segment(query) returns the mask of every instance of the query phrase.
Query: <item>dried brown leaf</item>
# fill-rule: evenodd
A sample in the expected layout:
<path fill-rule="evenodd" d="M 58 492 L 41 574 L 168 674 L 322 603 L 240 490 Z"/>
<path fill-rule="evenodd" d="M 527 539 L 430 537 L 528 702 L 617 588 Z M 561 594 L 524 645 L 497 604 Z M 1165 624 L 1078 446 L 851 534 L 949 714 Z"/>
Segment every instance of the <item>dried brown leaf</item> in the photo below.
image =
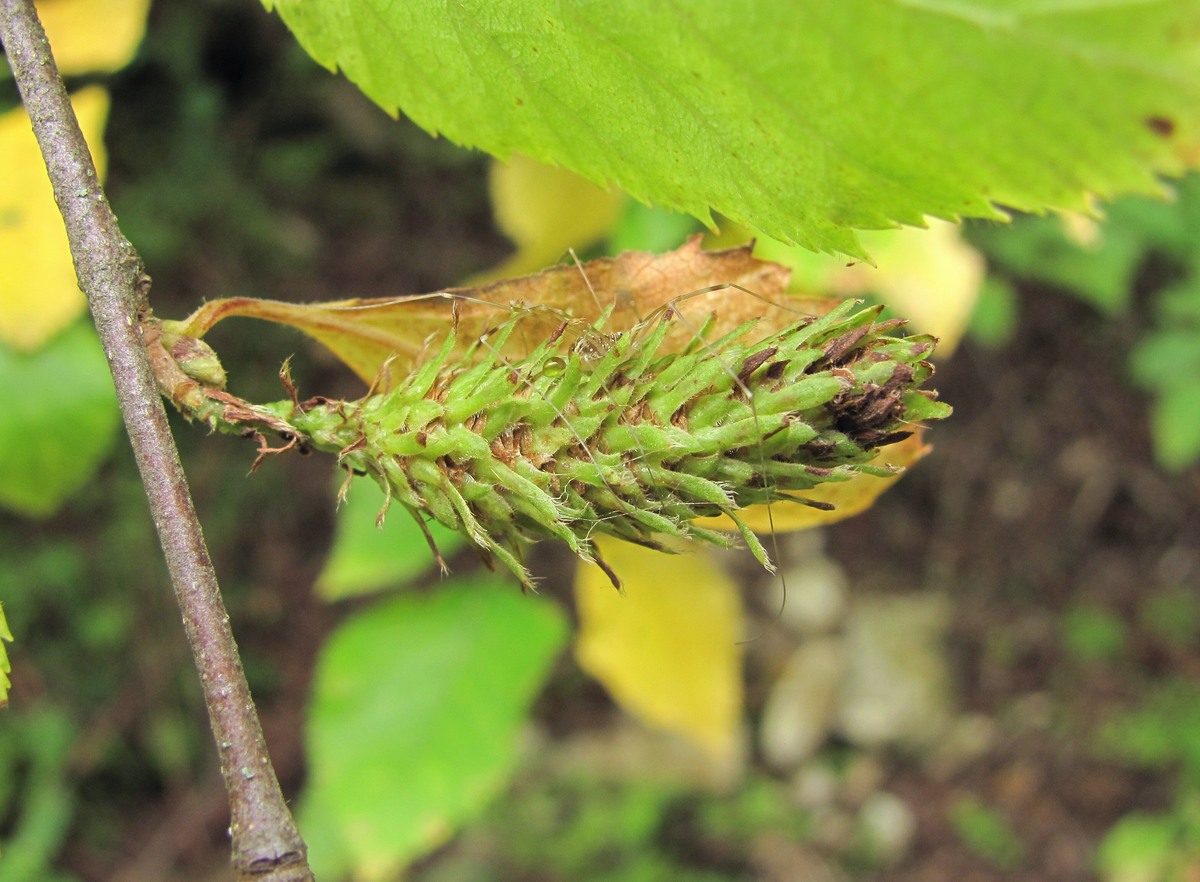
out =
<path fill-rule="evenodd" d="M 293 326 L 324 344 L 367 383 L 376 383 L 387 360 L 396 359 L 399 370 L 407 370 L 432 339 L 443 334 L 457 321 L 459 345 L 467 346 L 516 312 L 523 315 L 519 333 L 512 336 L 508 345 L 514 355 L 543 341 L 567 322 L 572 333 L 599 319 L 602 309 L 612 306 L 612 316 L 605 332 L 615 333 L 636 329 L 674 301 L 685 305 L 689 316 L 716 315 L 712 333 L 719 334 L 757 316 L 764 316 L 763 331 L 786 326 L 800 313 L 822 314 L 836 301 L 790 299 L 783 310 L 770 306 L 783 300 L 790 278 L 790 269 L 752 257 L 750 245 L 719 251 L 704 251 L 697 236 L 678 249 L 663 255 L 633 251 L 579 265 L 563 264 L 530 276 L 474 287 L 453 288 L 425 295 L 301 304 L 246 298 L 231 298 L 208 302 L 184 321 L 182 331 L 199 338 L 221 320 L 235 316 L 255 318 Z M 674 325 L 667 347 L 682 347 L 691 342 L 698 323 L 684 320 Z"/>

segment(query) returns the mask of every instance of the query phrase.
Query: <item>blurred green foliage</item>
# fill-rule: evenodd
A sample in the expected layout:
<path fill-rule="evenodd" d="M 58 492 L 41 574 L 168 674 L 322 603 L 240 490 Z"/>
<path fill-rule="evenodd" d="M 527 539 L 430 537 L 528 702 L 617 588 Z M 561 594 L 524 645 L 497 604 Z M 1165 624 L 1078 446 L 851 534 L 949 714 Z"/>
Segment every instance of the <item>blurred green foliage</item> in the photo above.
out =
<path fill-rule="evenodd" d="M 45 707 L 0 727 L 0 818 L 12 818 L 10 835 L 0 837 L 0 882 L 75 882 L 75 877 L 55 871 L 52 865 L 68 835 L 78 801 L 70 782 L 69 753 L 76 731 L 65 712 Z"/>
<path fill-rule="evenodd" d="M 1185 650 L 1196 646 L 1200 639 L 1200 599 L 1195 592 L 1181 586 L 1157 590 L 1146 597 L 1139 610 L 1139 622 L 1153 637 L 1164 642 L 1169 647 L 1176 650 Z"/>
<path fill-rule="evenodd" d="M 54 519 L 35 523 L 0 515 L 0 596 L 10 599 L 5 612 L 19 640 L 13 647 L 15 692 L 0 719 L 0 881 L 74 879 L 54 870 L 65 847 L 107 849 L 121 833 L 119 813 L 114 813 L 114 792 L 123 800 L 146 798 L 174 777 L 191 776 L 210 750 L 203 720 L 194 710 L 195 686 L 186 676 L 179 638 L 158 626 L 164 616 L 177 620 L 161 590 L 164 573 L 140 486 L 128 457 L 120 459 L 124 469 L 109 470 L 74 497 Z M 116 720 L 132 712 L 144 725 L 127 729 Z"/>
<path fill-rule="evenodd" d="M 1139 812 L 1131 813 L 1117 823 L 1101 845 L 1097 855 L 1097 868 L 1104 882 L 1188 882 L 1196 877 L 1200 863 L 1200 799 L 1194 795 L 1169 813 L 1155 815 Z"/>
<path fill-rule="evenodd" d="M 1110 830 L 1098 850 L 1097 865 L 1105 882 L 1187 882 L 1200 868 L 1200 684 L 1174 673 L 1161 682 L 1149 684 L 1139 706 L 1116 715 L 1101 730 L 1096 744 L 1101 755 L 1139 767 L 1156 770 L 1171 775 L 1177 781 L 1171 807 L 1156 814 L 1142 811 L 1128 813 Z"/>
<path fill-rule="evenodd" d="M 1195 788 L 1200 796 L 1200 683 L 1176 674 L 1147 688 L 1139 706 L 1109 722 L 1100 733 L 1100 745 L 1108 754 L 1137 765 L 1157 769 L 1178 769 L 1184 788 Z"/>
<path fill-rule="evenodd" d="M 1064 643 L 1069 654 L 1081 662 L 1109 662 L 1117 660 L 1125 650 L 1126 632 L 1122 619 L 1110 611 L 1094 606 L 1080 605 L 1065 611 L 1061 624 Z"/>
<path fill-rule="evenodd" d="M 1081 242 L 1059 218 L 1020 217 L 1010 228 L 971 226 L 971 238 L 992 261 L 992 273 L 970 331 L 979 342 L 994 346 L 1010 338 L 1016 327 L 1011 285 L 1024 281 L 1048 283 L 1083 300 L 1109 319 L 1127 325 L 1129 375 L 1151 398 L 1151 427 L 1156 456 L 1167 469 L 1184 469 L 1200 459 L 1200 175 L 1194 174 L 1177 183 L 1172 201 L 1124 197 L 1105 207 L 1102 226 L 1084 231 L 1095 238 Z M 1178 777 L 1173 806 L 1160 814 L 1133 812 L 1118 821 L 1101 845 L 1096 864 L 1106 882 L 1178 882 L 1193 877 L 1200 864 L 1200 851 L 1195 848 L 1200 787 L 1200 695 L 1194 683 L 1173 677 L 1148 684 L 1136 708 L 1120 714 L 1103 728 L 1099 741 L 1102 755 Z M 1077 662 L 1114 662 L 1124 657 L 1130 637 L 1130 627 L 1115 613 L 1093 606 L 1072 606 L 1059 623 L 1065 650 Z M 1139 607 L 1139 627 L 1150 637 L 1177 652 L 1192 648 L 1200 638 L 1200 604 L 1194 592 L 1183 586 L 1150 593 Z"/>
<path fill-rule="evenodd" d="M 995 274 L 989 274 L 985 279 L 967 331 L 972 339 L 988 348 L 997 349 L 1008 343 L 1016 332 L 1019 315 L 1019 306 L 1013 285 L 1007 280 Z"/>
<path fill-rule="evenodd" d="M 1076 225 L 1074 236 L 1059 217 L 1021 217 L 1009 227 L 976 224 L 970 227 L 972 241 L 986 253 L 1000 279 L 1044 282 L 1075 295 L 1113 320 L 1132 324 L 1138 330 L 1131 340 L 1129 367 L 1131 379 L 1150 395 L 1153 437 L 1157 458 L 1167 469 L 1182 469 L 1200 459 L 1200 174 L 1193 174 L 1175 183 L 1171 201 L 1127 196 L 1105 206 L 1101 226 Z M 972 329 L 977 338 L 990 343 L 1005 339 L 1012 329 L 1011 299 L 993 286 L 986 294 Z"/>
<path fill-rule="evenodd" d="M 609 780 L 581 766 L 577 771 L 550 772 L 535 768 L 518 777 L 511 798 L 489 811 L 472 829 L 455 855 L 414 872 L 414 882 L 499 882 L 515 878 L 591 882 L 675 882 L 726 882 L 756 878 L 756 870 L 745 860 L 746 845 L 767 835 L 801 846 L 810 840 L 811 819 L 790 802 L 784 784 L 756 776 L 731 793 L 698 792 L 687 784 L 662 780 Z"/>
<path fill-rule="evenodd" d="M 953 804 L 949 812 L 949 818 L 956 833 L 970 849 L 998 868 L 1011 871 L 1019 865 L 1023 858 L 1025 850 L 1024 846 L 1002 814 L 995 809 L 972 797 L 965 797 Z"/>
<path fill-rule="evenodd" d="M 607 254 L 616 254 L 628 250 L 643 250 L 655 252 L 663 252 L 677 247 L 690 235 L 704 231 L 702 226 L 694 217 L 648 206 L 628 198 L 624 210 L 610 234 L 605 249 Z"/>
<path fill-rule="evenodd" d="M 55 511 L 90 479 L 114 446 L 120 419 L 104 353 L 89 318 L 81 317 L 35 352 L 20 352 L 0 342 L 0 388 L 6 389 L 6 411 L 0 427 L 0 506 L 31 516 L 47 516 Z"/>
<path fill-rule="evenodd" d="M 382 489 L 372 481 L 354 481 L 339 508 L 333 545 L 314 589 L 326 600 L 335 601 L 354 596 L 369 594 L 412 582 L 429 571 L 433 562 L 433 552 L 420 527 L 402 507 L 390 507 Z M 435 521 L 427 526 L 440 554 L 445 558 L 463 546 L 466 540 L 460 533 L 446 529 Z M 344 486 L 344 476 L 337 474 L 338 491 Z"/>

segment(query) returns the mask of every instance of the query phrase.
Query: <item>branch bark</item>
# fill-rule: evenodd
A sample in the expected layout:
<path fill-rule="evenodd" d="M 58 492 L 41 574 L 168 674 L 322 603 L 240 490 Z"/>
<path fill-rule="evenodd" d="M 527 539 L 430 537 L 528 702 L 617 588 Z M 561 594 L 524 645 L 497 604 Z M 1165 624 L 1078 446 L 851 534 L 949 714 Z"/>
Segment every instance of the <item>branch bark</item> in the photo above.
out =
<path fill-rule="evenodd" d="M 47 166 L 57 204 L 63 216 L 80 285 L 86 295 L 110 365 L 123 417 L 129 434 L 203 688 L 230 805 L 233 866 L 238 880 L 262 882 L 300 882 L 312 879 L 303 842 L 282 795 L 266 747 L 217 582 L 147 356 L 141 321 L 149 315 L 147 297 L 150 281 L 135 250 L 121 232 L 106 197 L 31 0 L 0 0 L 0 37 Z"/>

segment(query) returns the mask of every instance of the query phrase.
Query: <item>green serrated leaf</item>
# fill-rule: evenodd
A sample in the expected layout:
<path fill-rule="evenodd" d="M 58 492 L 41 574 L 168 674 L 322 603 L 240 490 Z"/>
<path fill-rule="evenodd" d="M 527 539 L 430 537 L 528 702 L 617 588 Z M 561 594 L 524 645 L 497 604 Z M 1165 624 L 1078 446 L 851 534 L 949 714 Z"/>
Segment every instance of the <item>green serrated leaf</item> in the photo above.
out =
<path fill-rule="evenodd" d="M 5 417 L 0 422 L 0 505 L 30 516 L 48 516 L 87 481 L 111 449 L 120 419 L 109 371 L 100 342 L 87 321 L 79 320 L 35 353 L 20 353 L 0 344 L 0 388 L 5 389 Z"/>
<path fill-rule="evenodd" d="M 1020 209 L 1086 208 L 1088 193 L 1104 198 L 1123 191 L 1160 192 L 1156 173 L 1180 174 L 1200 134 L 1200 58 L 1196 0 L 1028 0 L 998 4 L 992 0 L 927 0 L 921 3 L 824 0 L 662 3 L 620 0 L 602 4 L 565 4 L 549 0 L 499 0 L 486 4 L 368 0 L 263 0 L 279 13 L 314 59 L 332 69 L 339 68 L 382 108 L 402 111 L 427 130 L 504 158 L 516 152 L 572 169 L 599 183 L 614 182 L 641 200 L 709 219 L 713 210 L 784 241 L 863 256 L 853 230 L 921 223 L 924 215 L 998 217 L 997 204 Z"/>
<path fill-rule="evenodd" d="M 500 579 L 457 580 L 427 597 L 399 596 L 347 621 L 327 644 L 318 667 L 308 729 L 310 780 L 301 815 L 301 827 L 318 835 L 309 841 L 314 870 L 322 877 L 335 878 L 353 871 L 362 878 L 381 878 L 442 841 L 460 824 L 480 810 L 505 779 L 513 762 L 519 726 L 550 662 L 565 640 L 566 628 L 561 614 L 549 603 L 519 593 Z"/>

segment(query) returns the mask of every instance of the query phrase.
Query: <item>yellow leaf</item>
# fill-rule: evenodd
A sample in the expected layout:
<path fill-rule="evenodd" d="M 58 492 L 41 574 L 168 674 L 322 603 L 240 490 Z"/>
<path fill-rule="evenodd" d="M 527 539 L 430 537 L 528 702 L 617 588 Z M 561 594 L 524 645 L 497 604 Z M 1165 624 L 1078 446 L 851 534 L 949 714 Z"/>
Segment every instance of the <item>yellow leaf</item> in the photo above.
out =
<path fill-rule="evenodd" d="M 46 31 L 60 72 L 66 75 L 88 72 L 113 71 L 123 67 L 131 61 L 144 33 L 150 0 L 38 0 L 37 9 Z"/>
<path fill-rule="evenodd" d="M 982 256 L 962 240 L 959 225 L 931 219 L 926 230 L 911 227 L 874 233 L 868 246 L 879 262 L 876 268 L 863 263 L 846 268 L 841 284 L 873 292 L 897 313 L 909 319 L 912 327 L 919 332 L 933 334 L 940 339 L 936 357 L 944 359 L 950 355 L 963 335 L 975 306 L 987 271 Z"/>
<path fill-rule="evenodd" d="M 13 637 L 5 619 L 2 603 L 0 606 L 0 709 L 8 704 L 8 691 L 11 684 L 7 674 L 11 671 L 6 649 L 4 645 L 5 641 L 12 641 Z"/>
<path fill-rule="evenodd" d="M 23 351 L 35 350 L 75 319 L 87 304 L 79 290 L 63 224 L 39 149 L 24 108 L 18 107 L 0 117 L 0 341 Z M 73 95 L 72 102 L 101 175 L 105 164 L 102 137 L 109 101 L 106 90 L 91 86 Z"/>
<path fill-rule="evenodd" d="M 617 593 L 598 566 L 580 566 L 575 583 L 580 627 L 575 653 L 581 666 L 604 686 L 623 707 L 648 723 L 680 734 L 699 744 L 717 760 L 727 759 L 736 748 L 742 701 L 740 640 L 742 624 L 741 600 L 736 585 L 707 554 L 668 555 L 604 537 L 595 537 L 606 562 L 624 577 L 625 594 Z"/>
<path fill-rule="evenodd" d="M 777 503 L 769 509 L 764 504 L 739 511 L 739 515 L 756 533 L 769 534 L 772 529 L 779 532 L 797 531 L 836 522 L 858 514 L 871 507 L 879 496 L 893 485 L 904 473 L 900 472 L 891 477 L 882 478 L 869 475 L 859 475 L 847 481 L 825 483 L 805 492 L 803 496 L 814 501 L 828 503 L 835 507 L 831 510 L 823 510 L 793 503 Z M 918 431 L 908 438 L 880 449 L 871 462 L 875 465 L 885 465 L 905 469 L 923 458 L 932 448 L 922 440 L 922 433 Z M 696 519 L 697 526 L 733 531 L 737 529 L 726 517 Z"/>
<path fill-rule="evenodd" d="M 894 230 L 866 231 L 861 234 L 863 245 L 871 254 L 876 264 L 850 263 L 829 254 L 819 254 L 769 240 L 759 242 L 756 252 L 759 256 L 791 266 L 795 272 L 794 283 L 797 288 L 843 298 L 872 293 L 899 314 L 907 318 L 914 331 L 936 335 L 940 341 L 935 357 L 943 359 L 950 355 L 964 333 L 982 287 L 986 269 L 982 256 L 962 240 L 959 225 L 931 219 L 927 228 L 906 227 Z"/>
<path fill-rule="evenodd" d="M 605 190 L 569 170 L 554 167 L 517 155 L 506 163 L 492 163 L 490 185 L 495 216 L 498 226 L 517 244 L 517 252 L 502 266 L 486 274 L 487 279 L 499 279 L 527 273 L 558 261 L 572 248 L 581 248 L 605 236 L 616 223 L 627 197 L 618 189 Z"/>

